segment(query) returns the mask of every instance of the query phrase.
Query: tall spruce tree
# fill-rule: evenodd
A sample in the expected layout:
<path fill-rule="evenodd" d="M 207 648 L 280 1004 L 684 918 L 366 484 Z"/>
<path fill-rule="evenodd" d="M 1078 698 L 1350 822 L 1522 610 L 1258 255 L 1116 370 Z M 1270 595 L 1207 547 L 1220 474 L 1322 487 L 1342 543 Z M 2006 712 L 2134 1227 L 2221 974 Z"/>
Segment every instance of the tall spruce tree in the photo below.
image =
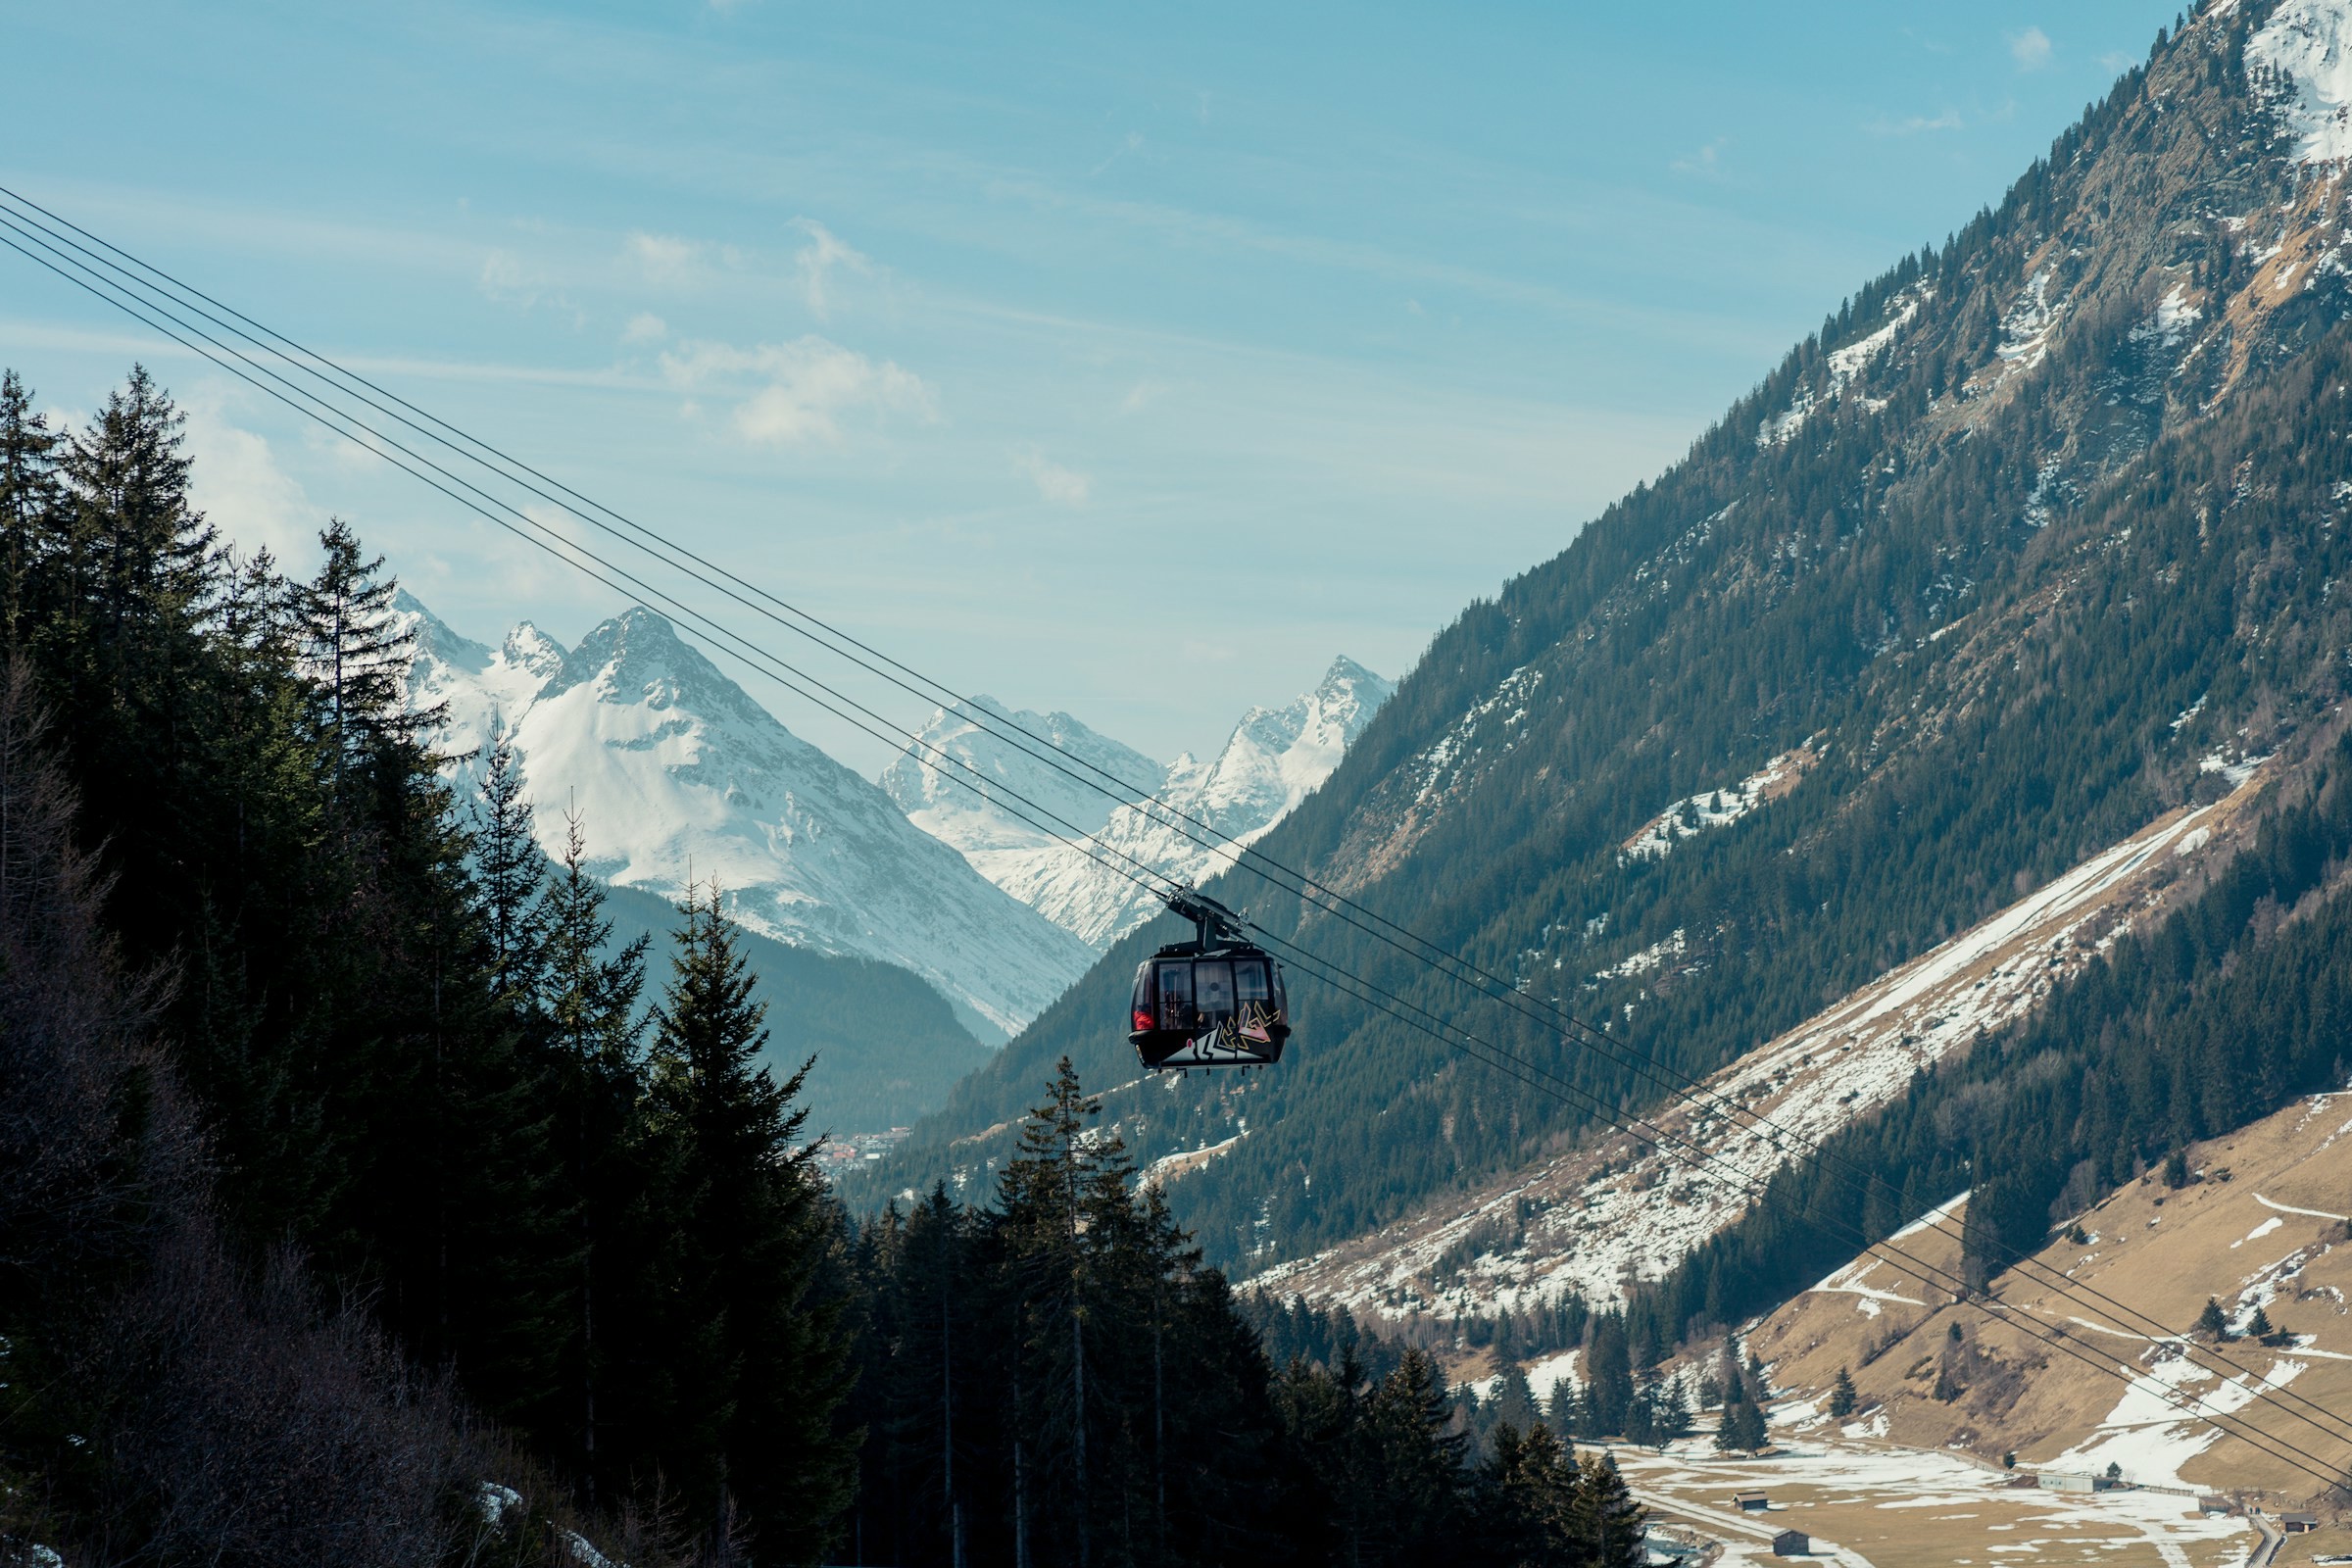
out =
<path fill-rule="evenodd" d="M 1490 1455 L 1477 1469 L 1472 1496 L 1473 1536 L 1468 1556 L 1502 1568 L 1583 1568 L 1590 1559 L 1577 1536 L 1580 1468 L 1572 1451 L 1541 1423 L 1523 1428 L 1507 1422 L 1494 1429 Z"/>
<path fill-rule="evenodd" d="M 37 592 L 34 576 L 47 558 L 52 531 L 59 523 L 63 491 L 56 466 L 66 440 L 32 406 L 31 395 L 14 370 L 0 371 L 0 635 L 12 653 L 18 650 L 27 614 L 34 611 Z"/>
<path fill-rule="evenodd" d="M 807 1111 L 795 1104 L 808 1066 L 779 1086 L 759 1059 L 769 1038 L 745 961 L 715 885 L 682 902 L 670 975 L 657 1017 L 651 1093 L 657 1133 L 669 1147 L 664 1201 L 677 1237 L 672 1327 L 687 1362 L 679 1371 L 672 1479 L 715 1544 L 724 1539 L 737 1504 L 761 1563 L 816 1563 L 836 1539 L 839 1517 L 855 1493 L 855 1436 L 836 1431 L 833 1416 L 847 1395 L 849 1359 L 839 1301 L 820 1298 L 815 1290 L 833 1236 L 831 1207 L 812 1163 L 813 1147 L 795 1148 Z"/>
<path fill-rule="evenodd" d="M 609 955 L 612 933 L 602 887 L 587 871 L 585 824 L 576 811 L 566 814 L 564 860 L 553 879 L 544 878 L 528 802 L 522 797 L 511 748 L 502 735 L 495 743 L 482 785 L 482 824 L 476 854 L 491 987 L 515 1018 L 523 1054 L 536 1072 L 566 1195 L 559 1212 L 562 1391 L 542 1417 L 543 1428 L 562 1433 L 591 1502 L 615 1473 L 625 1475 L 634 1452 L 608 1453 L 599 1437 L 618 1411 L 599 1406 L 610 1363 L 626 1358 L 635 1323 L 621 1297 L 640 1289 L 651 1259 L 638 1242 L 647 1186 L 640 1132 L 648 1075 L 638 1007 L 645 978 L 645 939 Z M 647 1416 L 623 1398 L 624 1431 Z"/>
<path fill-rule="evenodd" d="M 1571 1510 L 1571 1534 L 1580 1551 L 1579 1563 L 1593 1568 L 1637 1568 L 1645 1561 L 1645 1511 L 1635 1501 L 1610 1456 L 1605 1453 L 1583 1465 Z"/>

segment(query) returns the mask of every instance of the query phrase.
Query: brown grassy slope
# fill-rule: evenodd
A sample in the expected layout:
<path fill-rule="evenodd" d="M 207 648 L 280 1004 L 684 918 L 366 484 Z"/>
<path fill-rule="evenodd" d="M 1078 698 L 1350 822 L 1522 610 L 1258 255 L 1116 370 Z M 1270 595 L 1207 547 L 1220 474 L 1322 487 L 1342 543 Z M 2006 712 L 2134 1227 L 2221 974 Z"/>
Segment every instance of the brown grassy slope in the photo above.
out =
<path fill-rule="evenodd" d="M 1992 1281 L 1990 1311 L 1928 1287 L 1902 1256 L 1956 1275 L 1958 1220 L 1886 1245 L 1769 1316 L 1751 1338 L 1780 1390 L 1826 1396 L 1840 1366 L 1850 1369 L 1866 1414 L 1883 1414 L 1887 1438 L 1916 1447 L 1959 1446 L 1990 1459 L 2014 1449 L 2026 1466 L 2046 1463 L 2092 1437 L 2124 1394 L 2120 1373 L 2141 1371 L 2183 1352 L 2180 1343 L 2161 1343 L 2115 1303 L 2180 1332 L 2190 1329 L 2209 1296 L 2230 1309 L 2267 1298 L 2272 1322 L 2299 1337 L 2294 1350 L 2197 1338 L 2186 1349 L 2199 1365 L 2229 1373 L 2227 1362 L 2262 1374 L 2282 1358 L 2304 1366 L 2287 1387 L 2352 1426 L 2352 1256 L 2339 1220 L 2283 1212 L 2265 1203 L 2352 1215 L 2352 1095 L 2303 1101 L 2238 1132 L 2192 1148 L 2193 1185 L 2173 1192 L 2153 1173 L 2113 1194 L 2078 1220 L 2089 1244 L 2058 1239 L 2034 1261 L 2071 1282 L 2066 1290 L 2015 1267 Z M 2266 1494 L 2281 1507 L 2320 1500 L 2320 1482 L 2235 1437 L 2223 1437 L 2179 1468 L 2193 1487 Z M 2352 1464 L 2352 1440 L 2317 1429 L 2280 1407 L 2258 1401 L 2232 1417 L 2342 1475 Z M 2099 1365 L 2086 1365 L 2017 1326 L 2028 1319 L 2037 1333 L 2057 1332 Z M 1944 1369 L 1961 1392 L 1947 1402 L 1932 1396 Z M 2189 1383 L 2186 1392 L 2212 1395 L 2216 1381 Z"/>

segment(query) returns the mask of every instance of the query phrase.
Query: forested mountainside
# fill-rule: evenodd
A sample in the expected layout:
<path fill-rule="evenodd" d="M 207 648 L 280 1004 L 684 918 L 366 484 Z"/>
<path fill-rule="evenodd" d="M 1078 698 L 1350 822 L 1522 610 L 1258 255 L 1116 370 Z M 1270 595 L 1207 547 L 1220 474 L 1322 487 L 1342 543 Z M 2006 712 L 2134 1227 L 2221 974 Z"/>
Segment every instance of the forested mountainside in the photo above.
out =
<path fill-rule="evenodd" d="M 987 1061 L 991 1053 L 961 1025 L 941 994 L 911 971 L 879 961 L 791 946 L 746 928 L 737 935 L 756 1002 L 767 1007 L 772 1035 L 759 1058 L 779 1082 L 808 1067 L 803 1096 L 809 1132 L 840 1138 L 901 1126 L 943 1102 L 953 1085 Z M 637 888 L 606 887 L 606 910 L 613 927 L 612 952 L 641 937 L 658 952 L 678 919 L 673 902 Z"/>
<path fill-rule="evenodd" d="M 1072 1071 L 1042 1081 L 1001 1183 L 970 1200 L 854 1218 L 821 1181 L 791 1050 L 806 993 L 765 1005 L 723 898 L 706 884 L 664 914 L 593 875 L 585 834 L 567 829 L 551 865 L 514 746 L 493 740 L 460 795 L 410 696 L 416 626 L 347 522 L 329 521 L 318 573 L 290 580 L 267 553 L 239 556 L 193 506 L 179 411 L 137 369 L 84 429 L 53 428 L 14 374 L 0 371 L 0 1562 L 85 1565 L 760 1568 L 856 1558 L 1056 1568 L 1102 1562 L 1409 1565 L 1446 1549 L 1593 1568 L 1639 1563 L 1642 1516 L 1613 1465 L 1538 1431 L 1470 1439 L 1425 1353 L 1271 1366 L 1249 1315 L 1138 1174 Z"/>
<path fill-rule="evenodd" d="M 2248 760 L 2268 757 L 2276 807 L 2306 799 L 2338 730 L 2352 622 L 2335 592 L 2347 575 L 2352 370 L 2339 151 L 2323 136 L 2333 79 L 2314 67 L 2346 44 L 2343 6 L 2297 1 L 2205 8 L 2085 114 L 1993 209 L 1862 287 L 1673 466 L 1443 632 L 1328 781 L 1259 848 L 1606 1030 L 1625 1052 L 1690 1077 L 1710 1071 L 2180 805 L 2218 798 Z M 1266 1263 L 1388 1223 L 1427 1199 L 1554 1149 L 1591 1120 L 1301 975 L 1293 979 L 1299 1032 L 1276 1072 L 1141 1085 L 1118 1030 L 1132 965 L 1174 922 L 1129 937 L 876 1173 L 869 1200 L 944 1178 L 985 1183 L 1027 1086 L 1064 1053 L 1100 1084 L 1122 1135 L 1147 1157 L 1211 1148 L 1169 1192 L 1215 1260 Z M 1655 1099 L 1617 1054 L 1585 1047 L 1451 984 L 1242 870 L 1216 890 L 1277 932 L 1623 1104 Z M 2259 902 L 2216 909 L 2191 968 L 2272 933 Z M 2132 1158 L 2156 1157 L 2180 1135 L 2160 1116 L 2120 1121 Z M 2275 1086 L 2327 1066 L 2296 1055 Z M 2086 1027 L 2061 1006 L 2037 1030 Z"/>

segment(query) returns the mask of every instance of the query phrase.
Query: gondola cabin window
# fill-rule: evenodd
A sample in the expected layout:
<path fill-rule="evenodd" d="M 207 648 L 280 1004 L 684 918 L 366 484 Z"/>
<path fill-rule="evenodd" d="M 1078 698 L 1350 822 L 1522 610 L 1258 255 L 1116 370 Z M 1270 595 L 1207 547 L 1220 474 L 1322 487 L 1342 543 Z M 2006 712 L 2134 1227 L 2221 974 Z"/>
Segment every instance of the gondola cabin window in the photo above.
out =
<path fill-rule="evenodd" d="M 1197 992 L 1196 1004 L 1203 1022 L 1213 1024 L 1231 1016 L 1234 1011 L 1233 964 L 1227 961 L 1201 961 L 1194 964 L 1194 984 Z"/>

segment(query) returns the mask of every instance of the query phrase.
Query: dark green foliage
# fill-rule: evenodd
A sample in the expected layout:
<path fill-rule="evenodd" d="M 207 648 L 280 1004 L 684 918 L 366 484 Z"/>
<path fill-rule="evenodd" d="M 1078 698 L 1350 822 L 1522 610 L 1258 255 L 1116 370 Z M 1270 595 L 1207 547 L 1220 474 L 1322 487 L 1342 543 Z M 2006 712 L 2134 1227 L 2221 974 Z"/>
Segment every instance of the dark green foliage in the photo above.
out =
<path fill-rule="evenodd" d="M 1467 1554 L 1479 1561 L 1518 1568 L 1558 1568 L 1590 1561 L 1576 1537 L 1580 1468 L 1575 1457 L 1547 1428 L 1507 1423 L 1496 1431 L 1490 1455 L 1478 1468 L 1473 1485 L 1479 1531 Z"/>
<path fill-rule="evenodd" d="M 1593 1439 L 1623 1435 L 1634 1400 L 1633 1369 L 1623 1314 L 1611 1311 L 1594 1319 L 1583 1361 L 1584 1377 L 1578 1413 L 1577 1435 Z"/>
<path fill-rule="evenodd" d="M 1852 1414 L 1857 1405 L 1857 1392 L 1847 1369 L 1841 1366 L 1833 1387 L 1828 1406 L 1829 1414 L 1841 1419 Z"/>
<path fill-rule="evenodd" d="M 849 1252 L 864 1322 L 853 1412 L 869 1434 L 851 1533 L 872 1558 L 1056 1563 L 1257 1561 L 1284 1555 L 1280 1502 L 1294 1487 L 1263 1353 L 1220 1275 L 1204 1268 L 1152 1188 L 1137 1194 L 1122 1149 L 1093 1125 L 1098 1107 L 1067 1069 L 1025 1122 L 1021 1156 L 1003 1171 L 992 1209 L 962 1209 L 940 1188 L 906 1215 L 894 1208 L 860 1231 Z"/>
<path fill-rule="evenodd" d="M 314 1373 L 416 1402 L 416 1421 L 384 1410 L 350 1431 L 354 1462 L 380 1440 L 425 1451 L 456 1417 L 423 1368 L 527 1446 L 580 1485 L 582 1496 L 659 1524 L 635 1536 L 641 1562 L 677 1560 L 663 1541 L 751 1542 L 760 1562 L 814 1560 L 848 1493 L 840 1310 L 817 1287 L 838 1214 L 796 1153 L 790 1093 L 748 1065 L 762 1040 L 722 923 L 707 909 L 688 917 L 689 971 L 666 1013 L 664 1074 L 651 1071 L 636 1006 L 643 946 L 616 945 L 579 855 L 550 883 L 503 749 L 469 831 L 407 705 L 408 649 L 380 566 L 340 520 L 322 532 L 319 571 L 289 583 L 267 556 L 233 560 L 189 504 L 178 413 L 141 370 L 84 431 L 63 440 L 40 425 L 16 378 L 0 374 L 0 624 L 13 669 L 58 715 L 59 765 L 79 798 L 77 836 L 103 858 L 107 942 L 159 981 L 144 997 L 170 1054 L 136 1072 L 118 1108 L 133 1122 L 172 1100 L 173 1128 L 202 1127 L 207 1153 L 151 1209 L 177 1216 L 165 1282 L 194 1382 L 156 1381 L 145 1428 L 160 1443 L 245 1443 L 197 1435 L 232 1416 L 306 1442 L 300 1400 Z M 164 1476 L 190 1454 L 130 1446 L 40 1466 L 75 1532 L 74 1471 L 131 1484 L 143 1463 Z M 254 1452 L 243 1471 L 314 1496 L 358 1483 L 305 1482 L 304 1460 Z M 375 1546 L 271 1556 L 236 1544 L 223 1560 L 369 1560 Z M 63 1353 L 71 1337 L 0 1325 L 24 1355 Z M 66 1272 L 85 1294 L 118 1287 L 90 1254 Z M 234 1528 L 299 1537 L 273 1502 Z M 364 1305 L 318 1314 L 312 1292 Z M 567 1508 L 564 1480 L 532 1506 Z"/>
<path fill-rule="evenodd" d="M 993 1054 L 958 1022 L 947 999 L 922 979 L 897 965 L 790 946 L 745 928 L 736 934 L 755 978 L 755 998 L 768 1004 L 773 1037 L 762 1061 L 780 1081 L 815 1056 L 803 1090 L 812 1135 L 840 1137 L 901 1125 L 943 1100 L 950 1085 L 989 1062 Z M 613 927 L 616 948 L 644 936 L 664 943 L 675 917 L 669 902 L 641 889 L 607 886 L 605 912 Z"/>
<path fill-rule="evenodd" d="M 846 1348 L 834 1325 L 841 1308 L 812 1295 L 833 1217 L 807 1149 L 793 1150 L 805 1114 L 793 1107 L 801 1078 L 777 1085 L 758 1060 L 768 1036 L 716 889 L 681 906 L 671 976 L 656 1019 L 648 1123 L 658 1144 L 658 1210 L 674 1231 L 664 1263 L 674 1284 L 658 1304 L 674 1394 L 672 1441 L 654 1450 L 690 1520 L 700 1513 L 718 1544 L 737 1505 L 762 1556 L 779 1561 L 817 1561 L 834 1540 L 836 1517 L 853 1495 L 852 1445 L 833 1429 L 832 1413 L 848 1390 Z"/>
<path fill-rule="evenodd" d="M 2228 1319 L 2215 1298 L 2209 1298 L 2198 1318 L 2197 1329 L 2219 1342 L 2230 1338 Z"/>
<path fill-rule="evenodd" d="M 1716 1446 L 1721 1450 L 1754 1452 L 1764 1447 L 1769 1441 L 1764 1414 L 1757 1404 L 1745 1398 L 1731 1400 L 1725 1405 L 1715 1440 Z"/>
<path fill-rule="evenodd" d="M 1826 1144 L 1823 1156 L 1779 1173 L 1761 1202 L 1657 1285 L 1638 1293 L 1629 1312 L 1655 1320 L 1663 1344 L 1701 1324 L 1764 1309 L 1854 1254 L 1861 1234 L 1876 1242 L 1900 1221 L 1974 1184 L 1963 1232 L 1965 1276 L 1980 1289 L 2010 1257 L 2039 1248 L 2060 1216 L 2070 1171 L 2095 1161 L 2103 1185 L 2192 1141 L 2209 1138 L 2269 1113 L 2297 1096 L 2341 1084 L 2352 1004 L 2352 898 L 2323 886 L 2328 865 L 2352 852 L 2352 747 L 2336 745 L 2296 801 L 2279 803 L 2258 836 L 2201 895 L 2148 931 L 2126 936 L 2033 1017 L 1916 1081 L 1905 1097 Z M 1872 1204 L 1872 1193 L 1902 1192 L 1898 1204 Z"/>
<path fill-rule="evenodd" d="M 1578 1555 L 1568 1560 L 1586 1568 L 1636 1568 L 1647 1559 L 1643 1544 L 1645 1511 L 1636 1502 L 1618 1473 L 1612 1457 L 1605 1453 L 1583 1467 L 1572 1508 L 1570 1535 Z"/>
<path fill-rule="evenodd" d="M 2168 1188 L 2179 1190 L 2189 1185 L 2190 1175 L 2184 1152 L 2177 1148 L 2166 1156 L 2163 1167 L 2163 1177 Z"/>

